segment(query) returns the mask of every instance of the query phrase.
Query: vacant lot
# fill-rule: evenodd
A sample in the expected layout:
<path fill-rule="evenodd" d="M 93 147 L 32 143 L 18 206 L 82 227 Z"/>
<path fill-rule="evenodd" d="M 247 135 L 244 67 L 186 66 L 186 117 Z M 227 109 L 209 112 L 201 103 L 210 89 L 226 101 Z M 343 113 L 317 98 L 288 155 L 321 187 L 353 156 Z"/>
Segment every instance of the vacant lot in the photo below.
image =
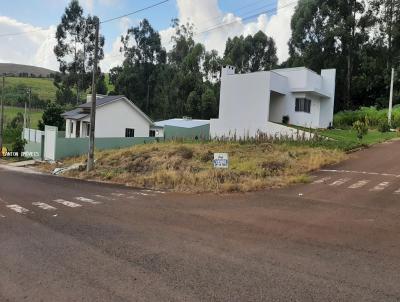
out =
<path fill-rule="evenodd" d="M 243 144 L 230 142 L 192 143 L 184 143 L 171 142 L 164 143 L 141 145 L 126 149 L 97 152 L 96 157 L 97 161 L 95 171 L 90 173 L 76 171 L 70 172 L 69 176 L 81 178 L 115 182 L 137 187 L 143 187 L 155 189 L 168 189 L 176 191 L 193 192 L 203 192 L 212 191 L 217 192 L 246 191 L 283 186 L 288 184 L 307 181 L 307 173 L 326 165 L 339 162 L 346 157 L 343 151 L 324 148 L 314 148 L 306 146 L 295 146 L 283 143 L 275 144 L 271 143 Z M 214 152 L 227 152 L 229 156 L 229 169 L 223 170 L 214 170 L 212 163 Z M 64 165 L 85 161 L 85 157 L 66 159 Z M 43 167 L 49 171 L 53 169 L 54 165 L 47 165 Z"/>

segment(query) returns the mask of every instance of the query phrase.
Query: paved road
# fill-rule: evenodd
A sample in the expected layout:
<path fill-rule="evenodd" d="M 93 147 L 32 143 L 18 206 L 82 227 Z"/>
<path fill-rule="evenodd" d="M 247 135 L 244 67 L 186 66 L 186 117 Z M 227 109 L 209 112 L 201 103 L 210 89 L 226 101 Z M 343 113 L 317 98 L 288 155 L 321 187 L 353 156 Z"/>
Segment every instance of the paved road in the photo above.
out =
<path fill-rule="evenodd" d="M 400 163 L 397 158 L 400 153 L 400 142 L 391 142 L 357 153 L 348 161 L 315 174 L 312 183 L 283 189 L 249 194 L 223 195 L 190 195 L 127 189 L 123 187 L 72 180 L 42 175 L 25 174 L 0 168 L 0 301 L 262 301 L 400 301 Z"/>

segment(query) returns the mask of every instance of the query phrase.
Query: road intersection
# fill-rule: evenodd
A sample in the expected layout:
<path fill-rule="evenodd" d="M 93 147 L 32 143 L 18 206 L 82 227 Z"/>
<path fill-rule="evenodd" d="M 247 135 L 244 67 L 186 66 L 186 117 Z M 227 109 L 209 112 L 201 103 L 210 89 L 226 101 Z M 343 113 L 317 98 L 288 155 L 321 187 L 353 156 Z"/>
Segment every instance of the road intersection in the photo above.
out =
<path fill-rule="evenodd" d="M 311 182 L 285 188 L 245 194 L 179 194 L 160 191 L 151 191 L 43 175 L 21 173 L 0 168 L 0 301 L 291 301 L 400 301 L 400 265 L 398 258 L 400 251 L 400 164 L 397 159 L 400 149 L 400 142 L 395 141 L 355 153 L 346 162 L 315 172 Z"/>

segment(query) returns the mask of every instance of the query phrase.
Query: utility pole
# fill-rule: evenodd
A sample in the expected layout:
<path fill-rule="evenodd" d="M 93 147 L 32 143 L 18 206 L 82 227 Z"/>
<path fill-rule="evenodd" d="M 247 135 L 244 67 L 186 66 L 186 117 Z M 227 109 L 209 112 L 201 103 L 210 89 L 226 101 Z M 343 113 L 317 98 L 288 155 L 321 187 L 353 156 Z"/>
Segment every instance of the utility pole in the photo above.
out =
<path fill-rule="evenodd" d="M 29 88 L 28 91 L 28 128 L 31 128 L 31 88 Z"/>
<path fill-rule="evenodd" d="M 96 85 L 97 75 L 98 53 L 99 27 L 99 19 L 95 16 L 95 41 L 94 58 L 92 76 L 92 99 L 91 104 L 90 125 L 89 148 L 88 158 L 87 165 L 87 172 L 93 170 L 94 166 L 94 160 L 95 130 L 96 108 Z"/>
<path fill-rule="evenodd" d="M 1 96 L 0 113 L 0 157 L 2 157 L 3 141 L 3 136 L 4 118 L 4 97 L 5 81 L 5 77 L 3 74 L 2 81 L 2 92 Z"/>
<path fill-rule="evenodd" d="M 30 140 L 31 124 L 31 88 L 29 88 L 28 91 L 28 115 L 27 119 L 28 127 L 29 131 L 28 129 L 28 141 Z"/>
<path fill-rule="evenodd" d="M 388 120 L 388 124 L 391 125 L 392 109 L 393 99 L 393 95 L 394 77 L 394 68 L 392 68 L 391 75 L 390 93 L 389 100 Z"/>
<path fill-rule="evenodd" d="M 24 129 L 27 128 L 27 102 L 25 101 L 24 116 Z"/>

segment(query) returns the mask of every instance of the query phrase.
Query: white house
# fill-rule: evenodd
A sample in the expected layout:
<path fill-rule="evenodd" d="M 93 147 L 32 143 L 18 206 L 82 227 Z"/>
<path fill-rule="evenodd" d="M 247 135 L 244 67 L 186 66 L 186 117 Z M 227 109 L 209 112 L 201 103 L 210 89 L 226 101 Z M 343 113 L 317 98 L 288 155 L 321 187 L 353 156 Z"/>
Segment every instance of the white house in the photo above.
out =
<path fill-rule="evenodd" d="M 96 104 L 96 123 L 95 136 L 100 138 L 121 137 L 163 137 L 163 128 L 155 126 L 152 120 L 133 103 L 123 95 L 113 96 L 109 96 L 97 95 Z M 90 128 L 91 96 L 88 94 L 87 102 L 79 106 L 75 109 L 62 114 L 66 121 L 66 129 L 65 138 L 89 137 Z"/>
<path fill-rule="evenodd" d="M 281 125 L 284 116 L 289 117 L 289 123 L 293 125 L 315 128 L 326 128 L 332 124 L 335 92 L 335 81 L 336 69 L 322 70 L 320 75 L 304 67 L 281 69 L 244 74 L 236 74 L 234 67 L 229 66 L 222 68 L 219 113 L 219 119 L 210 119 L 210 137 L 234 136 L 241 137 L 247 136 L 254 137 L 258 131 L 271 135 L 293 135 L 294 129 Z"/>

